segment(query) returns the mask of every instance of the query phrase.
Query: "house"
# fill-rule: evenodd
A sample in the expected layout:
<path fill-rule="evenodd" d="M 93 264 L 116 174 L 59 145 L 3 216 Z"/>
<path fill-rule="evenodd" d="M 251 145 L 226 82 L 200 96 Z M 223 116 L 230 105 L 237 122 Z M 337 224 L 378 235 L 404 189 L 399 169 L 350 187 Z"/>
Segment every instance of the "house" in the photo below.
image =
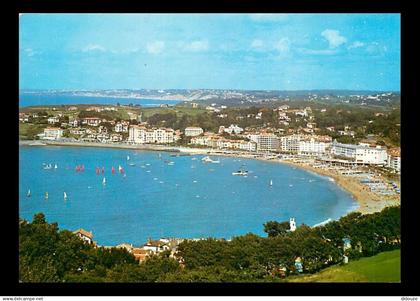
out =
<path fill-rule="evenodd" d="M 93 238 L 93 233 L 91 232 L 89 232 L 83 229 L 79 229 L 75 231 L 72 232 L 75 234 L 81 239 L 87 243 L 89 244 L 93 244 L 94 243 Z"/>
<path fill-rule="evenodd" d="M 76 118 L 69 118 L 69 125 L 73 127 L 78 127 L 80 124 L 80 120 Z"/>
<path fill-rule="evenodd" d="M 42 139 L 45 140 L 56 140 L 62 138 L 63 134 L 63 130 L 60 128 L 52 127 L 48 127 L 46 128 L 45 128 L 43 133 L 37 135 Z"/>
<path fill-rule="evenodd" d="M 242 128 L 237 125 L 235 125 L 231 124 L 228 128 L 224 128 L 223 126 L 223 131 L 230 134 L 241 134 L 239 133 L 243 132 L 243 128 Z M 220 132 L 220 127 L 219 129 L 219 134 Z"/>
<path fill-rule="evenodd" d="M 69 111 L 76 111 L 78 108 L 75 106 L 71 106 L 66 109 Z"/>
<path fill-rule="evenodd" d="M 19 121 L 23 123 L 30 121 L 29 120 L 29 115 L 24 113 L 19 113 Z"/>
<path fill-rule="evenodd" d="M 128 132 L 129 123 L 124 121 L 120 121 L 122 122 L 117 122 L 114 128 L 115 132 L 119 133 L 122 132 Z"/>
<path fill-rule="evenodd" d="M 57 116 L 53 116 L 51 118 L 50 116 L 47 120 L 49 125 L 50 124 L 54 124 L 59 122 L 59 118 Z"/>
<path fill-rule="evenodd" d="M 102 119 L 95 117 L 87 117 L 82 119 L 82 124 L 86 124 L 92 126 L 99 126 L 99 125 L 102 121 Z"/>
<path fill-rule="evenodd" d="M 185 136 L 192 137 L 198 136 L 202 134 L 204 132 L 202 128 L 200 127 L 187 127 L 184 132 L 185 134 Z"/>
<path fill-rule="evenodd" d="M 146 250 L 142 248 L 133 248 L 131 252 L 135 258 L 136 261 L 139 261 L 139 263 L 143 262 L 146 258 L 154 254 L 153 253 L 153 252 L 149 250 Z"/>
<path fill-rule="evenodd" d="M 153 240 L 149 239 L 146 244 L 141 248 L 144 250 L 148 250 L 153 252 L 154 253 L 158 253 L 166 250 L 170 250 L 170 248 L 166 242 L 159 240 Z"/>
<path fill-rule="evenodd" d="M 133 246 L 132 244 L 124 243 L 123 244 L 117 245 L 116 248 L 125 249 L 129 252 L 132 253 L 133 251 Z"/>

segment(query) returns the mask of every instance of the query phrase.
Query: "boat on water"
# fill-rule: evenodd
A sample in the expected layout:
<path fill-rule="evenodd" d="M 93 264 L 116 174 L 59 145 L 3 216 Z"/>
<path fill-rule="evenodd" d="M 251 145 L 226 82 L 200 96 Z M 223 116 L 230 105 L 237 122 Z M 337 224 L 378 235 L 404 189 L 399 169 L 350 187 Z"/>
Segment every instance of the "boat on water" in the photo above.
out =
<path fill-rule="evenodd" d="M 44 162 L 43 167 L 43 169 L 47 170 L 52 169 L 52 165 L 50 164 L 45 164 Z"/>
<path fill-rule="evenodd" d="M 129 166 L 136 166 L 136 163 L 129 163 Z"/>
<path fill-rule="evenodd" d="M 67 198 L 67 195 L 65 191 L 63 194 L 64 200 L 68 199 Z"/>
<path fill-rule="evenodd" d="M 29 197 L 31 196 L 31 192 L 30 189 L 29 189 L 26 196 Z"/>
<path fill-rule="evenodd" d="M 232 175 L 239 176 L 246 176 L 248 175 L 248 171 L 245 170 L 241 168 L 241 169 L 235 172 L 232 172 Z"/>
<path fill-rule="evenodd" d="M 201 159 L 203 163 L 220 163 L 220 161 L 218 160 L 213 160 L 208 156 L 205 157 Z"/>
<path fill-rule="evenodd" d="M 55 164 L 54 169 L 57 169 L 58 168 L 57 164 Z"/>
<path fill-rule="evenodd" d="M 128 154 L 127 157 L 127 161 L 131 159 L 130 158 Z"/>
<path fill-rule="evenodd" d="M 106 185 L 106 178 L 104 176 L 102 183 L 104 185 Z"/>
<path fill-rule="evenodd" d="M 273 181 L 271 179 L 269 185 L 270 187 L 273 186 Z"/>
<path fill-rule="evenodd" d="M 49 196 L 47 191 L 45 194 L 45 199 L 48 199 Z"/>
<path fill-rule="evenodd" d="M 113 165 L 111 170 L 112 174 L 115 174 L 115 169 Z"/>

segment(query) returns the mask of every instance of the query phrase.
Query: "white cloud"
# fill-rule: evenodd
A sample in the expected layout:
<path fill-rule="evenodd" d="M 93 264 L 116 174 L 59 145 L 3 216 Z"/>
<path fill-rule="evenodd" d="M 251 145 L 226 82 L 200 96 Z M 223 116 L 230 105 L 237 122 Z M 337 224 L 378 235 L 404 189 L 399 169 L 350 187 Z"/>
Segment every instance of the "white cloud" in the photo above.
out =
<path fill-rule="evenodd" d="M 158 54 L 162 52 L 164 50 L 165 46 L 165 42 L 161 41 L 155 41 L 147 43 L 146 48 L 147 48 L 147 52 L 151 54 Z"/>
<path fill-rule="evenodd" d="M 88 45 L 81 50 L 84 52 L 89 52 L 94 51 L 105 52 L 106 50 L 107 49 L 102 46 L 97 44 L 90 44 Z"/>
<path fill-rule="evenodd" d="M 264 42 L 263 41 L 258 39 L 254 39 L 251 43 L 251 48 L 257 49 L 261 49 L 264 45 Z"/>
<path fill-rule="evenodd" d="M 290 43 L 291 45 L 289 38 L 286 37 L 281 39 L 275 44 L 275 49 L 279 51 L 280 52 L 284 53 L 285 52 L 289 52 L 290 48 Z"/>
<path fill-rule="evenodd" d="M 336 48 L 343 44 L 347 42 L 347 39 L 343 36 L 341 36 L 338 30 L 328 29 L 326 29 L 320 34 L 328 41 L 330 49 L 331 48 Z"/>
<path fill-rule="evenodd" d="M 358 41 L 356 41 L 352 43 L 348 48 L 348 49 L 359 48 L 365 46 L 365 43 Z"/>
<path fill-rule="evenodd" d="M 207 40 L 195 40 L 197 41 L 193 41 L 184 45 L 184 50 L 189 51 L 195 52 L 204 51 L 208 50 L 209 46 L 209 44 Z"/>
<path fill-rule="evenodd" d="M 386 51 L 387 53 L 387 47 L 385 46 L 380 45 L 378 42 L 372 42 L 366 47 L 366 51 L 370 54 L 377 55 L 383 55 Z"/>
<path fill-rule="evenodd" d="M 285 21 L 288 19 L 288 15 L 286 14 L 266 14 L 263 13 L 259 14 L 251 14 L 248 16 L 252 19 L 251 20 L 258 22 L 276 22 Z"/>
<path fill-rule="evenodd" d="M 303 54 L 316 55 L 332 55 L 337 53 L 337 50 L 331 49 L 325 49 L 317 50 L 311 49 L 301 48 L 300 47 L 299 52 Z"/>

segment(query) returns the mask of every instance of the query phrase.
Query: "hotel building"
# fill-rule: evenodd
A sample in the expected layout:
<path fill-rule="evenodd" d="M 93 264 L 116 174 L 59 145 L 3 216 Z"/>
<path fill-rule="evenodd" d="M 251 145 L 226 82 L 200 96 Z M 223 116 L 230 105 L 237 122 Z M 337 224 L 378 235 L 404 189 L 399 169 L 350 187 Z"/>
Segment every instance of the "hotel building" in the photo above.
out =
<path fill-rule="evenodd" d="M 369 164 L 382 165 L 386 165 L 388 157 L 386 149 L 379 146 L 371 147 L 367 144 L 362 144 L 356 145 L 350 144 L 346 144 L 338 143 L 335 139 L 332 145 L 331 150 L 331 154 L 345 157 L 353 159 L 357 163 Z"/>
<path fill-rule="evenodd" d="M 187 127 L 184 132 L 185 134 L 185 136 L 192 137 L 198 136 L 202 134 L 204 132 L 202 128 L 198 127 Z"/>
<path fill-rule="evenodd" d="M 128 141 L 134 143 L 143 144 L 148 143 L 167 144 L 175 142 L 178 138 L 178 137 L 173 129 L 163 128 L 157 128 L 147 129 L 147 127 L 134 125 L 129 127 L 129 137 Z"/>

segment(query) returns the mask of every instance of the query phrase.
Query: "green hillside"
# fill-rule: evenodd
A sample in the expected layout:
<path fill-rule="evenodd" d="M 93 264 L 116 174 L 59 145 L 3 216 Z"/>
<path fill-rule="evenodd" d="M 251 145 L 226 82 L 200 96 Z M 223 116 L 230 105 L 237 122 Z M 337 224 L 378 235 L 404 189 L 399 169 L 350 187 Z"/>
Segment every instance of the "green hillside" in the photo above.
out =
<path fill-rule="evenodd" d="M 395 251 L 384 252 L 377 255 L 350 262 L 346 265 L 339 265 L 330 267 L 318 273 L 311 275 L 305 275 L 288 278 L 289 282 L 400 282 L 400 250 L 393 250 Z"/>

